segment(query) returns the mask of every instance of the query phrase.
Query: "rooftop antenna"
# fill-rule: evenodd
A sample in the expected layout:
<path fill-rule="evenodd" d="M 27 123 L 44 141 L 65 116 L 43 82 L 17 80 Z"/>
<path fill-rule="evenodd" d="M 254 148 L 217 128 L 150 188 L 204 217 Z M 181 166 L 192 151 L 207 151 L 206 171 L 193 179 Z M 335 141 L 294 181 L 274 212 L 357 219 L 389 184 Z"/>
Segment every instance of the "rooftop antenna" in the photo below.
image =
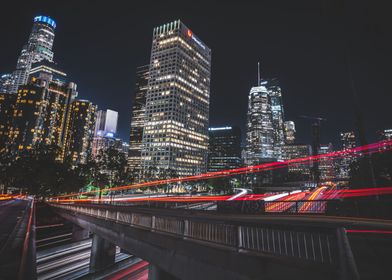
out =
<path fill-rule="evenodd" d="M 260 62 L 258 62 L 258 82 L 257 86 L 260 86 Z"/>

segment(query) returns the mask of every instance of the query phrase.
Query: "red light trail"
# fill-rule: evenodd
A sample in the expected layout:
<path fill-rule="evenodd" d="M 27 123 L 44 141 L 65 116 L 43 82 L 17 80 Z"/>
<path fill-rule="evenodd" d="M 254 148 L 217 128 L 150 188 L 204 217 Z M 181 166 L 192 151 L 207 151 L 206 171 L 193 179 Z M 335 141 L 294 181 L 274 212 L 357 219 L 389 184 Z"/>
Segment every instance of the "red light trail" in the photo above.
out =
<path fill-rule="evenodd" d="M 74 193 L 51 197 L 49 198 L 56 199 L 96 193 L 102 191 L 117 191 L 131 189 L 135 189 L 147 187 L 156 187 L 161 185 L 186 182 L 203 180 L 245 174 L 254 173 L 282 168 L 290 165 L 308 163 L 329 158 L 331 159 L 335 159 L 348 156 L 361 156 L 361 155 L 373 152 L 383 152 L 392 149 L 392 140 L 387 141 L 383 141 L 367 145 L 341 151 L 332 152 L 330 153 L 287 160 L 286 161 L 266 163 L 258 165 L 245 167 L 234 169 L 208 173 L 185 177 L 167 179 L 141 183 L 124 186 L 114 187 L 109 189 L 88 191 L 78 193 Z"/>

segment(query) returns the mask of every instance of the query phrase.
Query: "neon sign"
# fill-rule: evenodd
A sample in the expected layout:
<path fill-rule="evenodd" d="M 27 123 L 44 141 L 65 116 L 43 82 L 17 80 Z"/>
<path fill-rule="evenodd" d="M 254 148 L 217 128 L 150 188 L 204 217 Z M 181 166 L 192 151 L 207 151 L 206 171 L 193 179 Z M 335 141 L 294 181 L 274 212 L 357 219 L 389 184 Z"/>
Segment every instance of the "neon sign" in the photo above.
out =
<path fill-rule="evenodd" d="M 54 28 L 56 28 L 56 22 L 52 19 L 50 17 L 44 16 L 37 16 L 34 18 L 34 22 L 42 22 L 47 24 Z"/>
<path fill-rule="evenodd" d="M 202 48 L 205 50 L 206 48 L 201 41 L 194 36 L 192 31 L 189 28 L 187 31 L 187 36 L 191 38 L 194 41 Z"/>

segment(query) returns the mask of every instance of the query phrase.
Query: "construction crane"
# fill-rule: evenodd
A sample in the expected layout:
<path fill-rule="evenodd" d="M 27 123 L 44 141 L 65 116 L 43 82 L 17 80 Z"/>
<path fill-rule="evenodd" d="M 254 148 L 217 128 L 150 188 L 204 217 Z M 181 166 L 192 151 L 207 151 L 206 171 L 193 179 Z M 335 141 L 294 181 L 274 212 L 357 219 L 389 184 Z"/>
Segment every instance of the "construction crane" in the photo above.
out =
<path fill-rule="evenodd" d="M 327 121 L 327 119 L 322 117 L 315 117 L 311 116 L 301 115 L 300 118 L 311 120 L 313 121 L 312 126 L 312 154 L 313 156 L 317 156 L 320 148 L 320 130 L 321 122 L 323 121 Z M 318 184 L 319 186 L 320 178 L 320 173 L 318 161 L 314 161 L 312 171 L 313 178 L 317 186 Z"/>

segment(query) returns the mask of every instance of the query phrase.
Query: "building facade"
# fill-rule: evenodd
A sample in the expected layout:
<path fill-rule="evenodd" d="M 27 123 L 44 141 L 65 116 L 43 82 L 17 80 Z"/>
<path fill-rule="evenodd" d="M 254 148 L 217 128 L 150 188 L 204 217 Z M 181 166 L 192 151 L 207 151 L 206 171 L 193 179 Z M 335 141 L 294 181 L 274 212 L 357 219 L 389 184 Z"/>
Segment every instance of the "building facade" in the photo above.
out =
<path fill-rule="evenodd" d="M 0 92 L 0 154 L 6 153 L 9 152 L 9 135 L 11 128 L 13 116 L 13 111 L 15 106 L 17 94 L 3 93 Z"/>
<path fill-rule="evenodd" d="M 321 157 L 318 166 L 320 178 L 321 181 L 330 181 L 335 179 L 336 177 L 335 163 L 332 157 L 324 157 L 326 158 Z M 330 142 L 329 144 L 321 144 L 318 153 L 318 155 L 323 155 L 334 152 L 333 146 Z"/>
<path fill-rule="evenodd" d="M 77 94 L 75 83 L 63 83 L 52 79 L 52 77 L 45 72 L 38 71 L 35 73 L 38 78 L 31 76 L 30 81 L 27 85 L 23 85 L 19 87 L 15 106 L 9 140 L 13 151 L 30 149 L 39 144 L 53 145 L 63 149 L 65 133 L 66 133 L 66 123 L 68 115 L 69 104 Z"/>
<path fill-rule="evenodd" d="M 351 154 L 345 152 L 341 158 L 337 160 L 337 168 L 338 174 L 339 179 L 346 180 L 348 180 L 350 175 L 350 168 L 351 164 L 355 161 L 355 157 Z M 344 132 L 340 133 L 341 147 L 343 152 L 356 147 L 356 139 L 355 134 L 352 130 L 348 132 Z"/>
<path fill-rule="evenodd" d="M 35 16 L 33 26 L 27 44 L 23 46 L 22 50 L 19 57 L 17 61 L 16 69 L 13 74 L 13 80 L 11 88 L 11 92 L 16 93 L 20 85 L 26 85 L 28 81 L 29 74 L 32 64 L 38 62 L 45 60 L 52 62 L 54 54 L 52 50 L 54 41 L 55 34 L 56 22 L 52 18 L 45 16 Z"/>
<path fill-rule="evenodd" d="M 129 145 L 128 162 L 128 166 L 131 170 L 135 170 L 135 173 L 140 175 L 141 169 L 141 165 L 142 145 L 144 122 L 145 118 L 146 102 L 146 97 L 148 89 L 149 71 L 149 65 L 145 65 L 137 68 L 136 75 L 135 97 L 132 108 L 131 123 L 130 138 Z"/>
<path fill-rule="evenodd" d="M 13 78 L 12 74 L 4 74 L 0 76 L 0 93 L 11 93 L 13 82 Z"/>
<path fill-rule="evenodd" d="M 238 168 L 241 166 L 241 132 L 239 127 L 231 127 L 227 126 L 225 127 L 219 127 L 209 128 L 209 141 L 208 164 L 208 172 L 222 171 L 223 170 Z"/>
<path fill-rule="evenodd" d="M 255 165 L 261 163 L 275 160 L 274 139 L 274 129 L 272 117 L 272 112 L 271 97 L 265 85 L 261 85 L 256 87 L 252 87 L 249 94 L 248 101 L 246 144 L 247 155 L 246 158 L 246 165 Z"/>
<path fill-rule="evenodd" d="M 97 111 L 96 118 L 96 122 L 95 127 L 94 136 L 103 136 L 109 133 L 109 135 L 115 136 L 117 132 L 118 116 L 118 112 L 113 110 L 108 109 L 106 110 L 101 110 Z"/>
<path fill-rule="evenodd" d="M 312 150 L 311 145 L 301 144 L 292 144 L 288 145 L 284 145 L 282 149 L 283 160 L 288 160 L 308 157 L 312 155 Z M 308 160 L 300 163 L 288 164 L 288 171 L 289 177 L 299 181 L 306 180 L 311 180 L 311 175 L 312 161 Z"/>
<path fill-rule="evenodd" d="M 294 121 L 285 121 L 284 124 L 285 139 L 285 143 L 288 145 L 294 144 L 295 142 L 295 134 L 296 132 L 295 125 Z"/>
<path fill-rule="evenodd" d="M 86 162 L 91 153 L 91 146 L 94 133 L 96 111 L 97 107 L 91 101 L 77 99 L 71 102 L 69 112 L 69 116 L 67 123 L 65 142 L 64 149 L 64 158 L 70 160 L 74 165 L 87 163 Z"/>
<path fill-rule="evenodd" d="M 143 173 L 147 175 L 149 168 L 170 169 L 175 170 L 179 176 L 199 174 L 206 171 L 208 144 L 209 103 L 210 92 L 211 50 L 189 29 L 180 20 L 154 28 L 149 73 L 148 89 L 146 99 L 146 108 L 142 144 L 142 165 Z"/>
<path fill-rule="evenodd" d="M 282 97 L 282 93 L 280 85 L 278 80 L 276 78 L 265 81 L 267 89 L 269 93 L 271 102 L 271 106 L 272 120 L 274 139 L 274 152 L 275 156 L 274 157 L 278 160 L 282 159 L 282 148 L 285 144 L 285 136 L 284 115 L 284 111 Z"/>

